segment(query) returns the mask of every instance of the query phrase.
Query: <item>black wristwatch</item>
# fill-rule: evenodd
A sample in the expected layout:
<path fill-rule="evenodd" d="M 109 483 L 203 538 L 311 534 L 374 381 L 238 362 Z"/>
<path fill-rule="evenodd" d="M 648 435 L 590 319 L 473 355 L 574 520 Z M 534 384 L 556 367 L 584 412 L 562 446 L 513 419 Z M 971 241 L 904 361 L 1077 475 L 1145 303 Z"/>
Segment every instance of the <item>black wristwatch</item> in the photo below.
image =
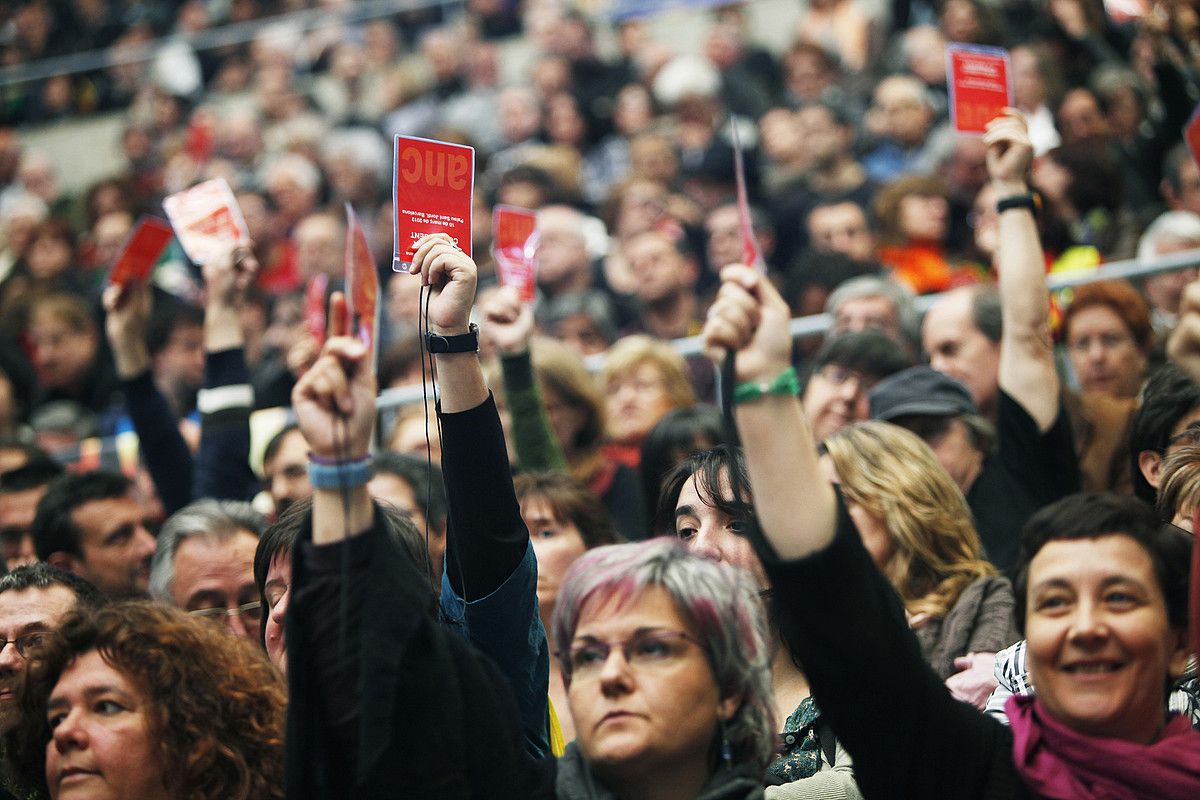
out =
<path fill-rule="evenodd" d="M 1036 217 L 1040 210 L 1041 203 L 1040 198 L 1036 193 L 1031 192 L 1024 194 L 1011 196 L 998 200 L 996 204 L 996 210 L 997 214 L 1001 214 L 1006 211 L 1014 209 L 1027 209 Z"/>
<path fill-rule="evenodd" d="M 427 330 L 425 337 L 426 348 L 429 353 L 438 354 L 479 352 L 479 339 L 478 326 L 474 323 L 470 323 L 468 333 L 446 336 Z"/>

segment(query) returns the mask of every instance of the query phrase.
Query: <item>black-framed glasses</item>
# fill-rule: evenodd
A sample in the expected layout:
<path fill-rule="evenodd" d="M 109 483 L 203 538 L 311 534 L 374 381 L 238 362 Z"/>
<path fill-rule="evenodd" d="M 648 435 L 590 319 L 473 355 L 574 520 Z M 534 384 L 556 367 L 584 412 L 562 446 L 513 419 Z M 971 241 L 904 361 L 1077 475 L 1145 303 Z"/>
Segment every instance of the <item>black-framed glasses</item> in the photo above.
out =
<path fill-rule="evenodd" d="M 256 625 L 260 623 L 262 601 L 254 601 L 231 608 L 218 607 L 198 609 L 190 611 L 191 615 L 214 621 L 220 621 L 228 617 L 241 617 L 244 622 Z"/>
<path fill-rule="evenodd" d="M 38 653 L 44 648 L 51 634 L 47 631 L 35 631 L 20 635 L 11 640 L 0 637 L 0 653 L 9 643 L 13 644 L 19 655 L 26 658 Z"/>
<path fill-rule="evenodd" d="M 682 657 L 689 643 L 703 649 L 702 645 L 693 637 L 682 631 L 662 630 L 639 632 L 626 639 L 608 642 L 595 640 L 585 641 L 572 645 L 567 652 L 567 663 L 572 678 L 587 678 L 596 676 L 607 662 L 613 649 L 619 648 L 627 664 L 633 669 L 640 671 L 650 671 L 673 663 Z"/>

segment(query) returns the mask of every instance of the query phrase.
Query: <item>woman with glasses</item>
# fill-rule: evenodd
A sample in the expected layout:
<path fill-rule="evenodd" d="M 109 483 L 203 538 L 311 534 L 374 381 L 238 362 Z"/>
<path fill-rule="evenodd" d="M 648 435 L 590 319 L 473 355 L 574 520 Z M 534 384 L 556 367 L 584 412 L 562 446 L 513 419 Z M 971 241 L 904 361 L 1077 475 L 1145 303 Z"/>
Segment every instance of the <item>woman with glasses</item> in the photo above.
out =
<path fill-rule="evenodd" d="M 142 800 L 283 800 L 283 741 L 286 696 L 283 679 L 254 644 L 233 637 L 207 622 L 158 603 L 128 602 L 74 612 L 46 642 L 41 668 L 33 671 L 25 701 L 31 723 L 15 733 L 14 759 L 53 800 L 76 798 L 138 798 Z"/>

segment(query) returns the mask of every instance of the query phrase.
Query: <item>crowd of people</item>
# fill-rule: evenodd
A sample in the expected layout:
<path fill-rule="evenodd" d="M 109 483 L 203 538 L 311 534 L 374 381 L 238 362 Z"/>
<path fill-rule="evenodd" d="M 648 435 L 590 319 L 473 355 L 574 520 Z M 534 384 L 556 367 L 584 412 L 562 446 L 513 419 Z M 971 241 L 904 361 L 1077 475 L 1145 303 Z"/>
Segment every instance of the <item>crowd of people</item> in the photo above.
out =
<path fill-rule="evenodd" d="M 712 8 L 700 55 L 678 54 L 635 15 L 601 23 L 556 2 L 470 3 L 351 21 L 348 4 L 319 3 L 321 25 L 295 28 L 296 2 L 117 4 L 31 0 L 0 10 L 0 47 L 6 66 L 101 48 L 151 57 L 0 88 L 0 124 L 20 125 L 122 112 L 121 165 L 77 197 L 63 191 L 52 155 L 0 128 L 0 798 L 545 798 L 572 799 L 1200 798 L 1200 718 L 1192 526 L 1200 505 L 1200 282 L 1192 268 L 1050 292 L 1047 274 L 1200 248 L 1200 172 L 1180 133 L 1200 94 L 1200 15 L 1181 0 L 1154 2 L 1131 16 L 1090 0 L 901 2 L 883 10 L 847 0 L 808 3 L 785 53 L 770 53 L 749 35 L 753 4 Z M 470 143 L 478 156 L 471 247 L 434 233 L 414 243 L 409 272 L 392 271 L 391 134 Z M 159 214 L 162 197 L 214 176 L 229 181 L 253 240 L 196 265 L 172 242 L 148 281 L 109 286 L 107 275 L 141 213 Z M 1014 102 L 979 137 L 954 134 L 948 116 L 944 50 L 948 42 L 1008 47 Z M 382 316 L 373 348 L 356 335 L 343 286 L 346 201 L 358 211 L 380 270 Z M 503 203 L 537 211 L 537 298 L 500 284 L 491 253 L 491 208 Z M 745 152 L 749 234 L 763 264 L 750 264 L 736 192 L 735 144 Z M 502 85 L 500 60 L 518 34 L 531 57 L 520 84 Z M 304 290 L 328 275 L 325 337 L 306 318 Z M 209 28 L 258 21 L 252 41 L 210 47 Z M 429 384 L 426 402 L 382 408 L 380 391 Z M 828 333 L 793 339 L 788 319 L 826 311 Z M 706 352 L 684 356 L 671 340 L 697 334 Z M 112 437 L 133 432 L 137 451 L 112 457 Z M 922 315 L 915 296 L 940 292 Z"/>

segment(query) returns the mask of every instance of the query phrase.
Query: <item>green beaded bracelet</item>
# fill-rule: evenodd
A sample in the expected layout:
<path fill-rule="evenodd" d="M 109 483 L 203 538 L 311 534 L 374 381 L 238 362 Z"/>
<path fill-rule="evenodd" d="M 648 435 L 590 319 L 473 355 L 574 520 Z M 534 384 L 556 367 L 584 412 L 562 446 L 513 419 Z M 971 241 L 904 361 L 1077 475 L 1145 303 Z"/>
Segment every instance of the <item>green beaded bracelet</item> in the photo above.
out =
<path fill-rule="evenodd" d="M 768 383 L 754 383 L 748 382 L 736 384 L 733 393 L 733 403 L 737 404 L 755 401 L 767 395 L 797 396 L 800 392 L 800 383 L 795 367 L 789 367 L 772 381 Z"/>

